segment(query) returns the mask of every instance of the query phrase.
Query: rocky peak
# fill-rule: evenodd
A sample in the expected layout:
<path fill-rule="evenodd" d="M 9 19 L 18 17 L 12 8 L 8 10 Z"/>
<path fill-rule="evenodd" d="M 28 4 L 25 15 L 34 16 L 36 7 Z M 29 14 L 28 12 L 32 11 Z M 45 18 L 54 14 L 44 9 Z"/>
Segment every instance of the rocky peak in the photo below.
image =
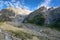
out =
<path fill-rule="evenodd" d="M 51 7 L 47 10 L 53 10 L 54 8 L 55 7 Z"/>
<path fill-rule="evenodd" d="M 3 9 L 1 10 L 2 14 L 10 16 L 15 16 L 15 12 L 12 10 L 7 9 Z"/>
<path fill-rule="evenodd" d="M 28 9 L 17 8 L 10 6 L 10 7 L 6 9 L 11 10 L 14 12 L 16 13 L 14 14 L 17 14 L 26 15 L 30 13 L 32 11 L 26 10 Z"/>
<path fill-rule="evenodd" d="M 47 11 L 47 8 L 44 6 L 43 6 L 39 8 L 38 11 L 43 12 Z"/>
<path fill-rule="evenodd" d="M 41 14 L 45 19 L 46 24 L 47 23 L 51 23 L 54 19 L 60 18 L 60 7 L 56 8 L 52 7 L 48 9 L 47 8 L 43 6 L 44 7 L 41 7 L 33 12 L 31 13 L 30 14 L 27 19 L 28 20 L 33 20 L 35 16 L 39 15 L 41 18 Z M 36 21 L 37 21 L 37 20 L 36 19 Z"/>

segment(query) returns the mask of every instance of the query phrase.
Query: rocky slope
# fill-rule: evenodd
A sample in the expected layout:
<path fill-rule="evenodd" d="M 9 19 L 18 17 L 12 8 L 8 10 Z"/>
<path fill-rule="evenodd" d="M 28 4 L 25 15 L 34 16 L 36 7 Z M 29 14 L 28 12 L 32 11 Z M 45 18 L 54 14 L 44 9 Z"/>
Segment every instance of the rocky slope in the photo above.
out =
<path fill-rule="evenodd" d="M 32 20 L 38 20 L 39 21 L 38 16 L 41 18 L 42 16 L 45 20 L 44 23 L 46 24 L 50 24 L 51 23 L 55 21 L 53 20 L 57 21 L 55 20 L 60 18 L 59 15 L 60 17 L 60 7 L 54 8 L 52 7 L 48 9 L 46 7 L 42 7 L 38 9 L 31 13 L 30 12 L 30 16 L 29 14 L 25 20 L 25 22 L 34 21 Z M 35 18 L 36 19 L 34 19 L 34 18 Z M 35 21 L 35 22 L 36 22 L 37 21 Z M 39 23 L 39 22 L 38 22 L 38 23 Z"/>
<path fill-rule="evenodd" d="M 23 15 L 27 15 L 32 11 L 30 11 L 26 9 L 20 8 L 15 8 L 11 6 L 12 7 L 10 7 L 6 9 L 11 10 L 17 14 Z"/>
<path fill-rule="evenodd" d="M 22 22 L 27 15 L 28 15 L 29 11 L 27 10 L 17 8 L 11 7 L 3 9 L 0 11 L 0 20 L 3 21 L 1 20 L 6 21 L 11 21 L 18 22 Z"/>
<path fill-rule="evenodd" d="M 60 8 L 59 7 L 54 9 L 54 8 L 47 9 L 46 7 L 42 7 L 37 10 L 31 13 L 30 15 L 26 16 L 26 15 L 16 14 L 16 9 L 15 8 L 7 8 L 7 9 L 4 9 L 1 11 L 0 14 L 3 14 L 1 15 L 2 18 L 2 15 L 4 15 L 4 17 L 14 18 L 12 19 L 13 21 L 5 21 L 5 22 L 0 22 L 0 34 L 2 35 L 0 37 L 1 40 L 60 40 L 60 31 L 57 30 L 53 28 L 52 30 L 51 28 L 48 27 L 45 27 L 43 24 L 46 23 L 48 24 L 48 22 L 50 23 L 51 22 L 55 19 L 58 19 L 60 15 L 59 12 L 60 13 L 59 11 L 60 11 Z M 35 22 L 36 24 L 39 24 L 39 25 L 42 24 L 42 26 L 35 25 Z M 25 23 L 22 23 L 23 19 Z M 58 13 L 58 14 L 55 14 L 55 13 Z M 1 28 L 3 31 L 1 31 Z M 51 21 L 50 19 L 52 19 Z M 32 23 L 31 25 L 30 23 Z M 20 10 L 19 11 L 21 12 Z M 56 11 L 58 11 L 56 12 Z M 7 14 L 5 15 L 5 14 Z M 54 14 L 52 15 L 52 14 Z M 7 16 L 7 15 L 9 15 Z M 26 18 L 24 19 L 24 18 Z M 28 21 L 30 21 L 28 22 Z M 12 17 L 13 16 L 13 17 Z M 4 19 L 4 18 L 3 18 Z M 21 21 L 21 22 L 20 21 Z M 30 22 L 30 23 L 29 23 Z"/>
<path fill-rule="evenodd" d="M 1 24 L 0 29 L 6 30 L 1 32 L 0 32 L 1 33 L 3 32 L 3 34 L 1 34 L 1 37 L 0 37 L 1 39 L 4 38 L 4 40 L 6 39 L 6 40 L 9 39 L 9 40 L 12 40 L 13 39 L 13 40 L 60 40 L 60 32 L 54 29 L 52 29 L 48 27 L 44 27 L 43 26 L 41 27 L 41 26 L 38 26 L 33 24 L 23 24 L 24 23 L 20 24 L 20 26 L 19 27 L 13 26 L 11 24 L 8 24 L 8 23 L 3 23 L 3 24 Z M 7 38 L 4 38 L 5 36 L 7 36 Z M 1 31 L 1 30 L 0 30 Z M 4 35 L 5 35 L 5 36 Z M 2 38 L 1 37 L 2 37 Z"/>
<path fill-rule="evenodd" d="M 40 8 L 36 10 L 31 13 L 30 12 L 30 16 L 29 14 L 27 18 L 29 20 L 31 20 L 35 17 L 33 16 L 40 15 L 44 14 L 43 15 L 45 14 L 43 12 L 47 11 L 47 8 L 43 6 L 43 7 Z"/>

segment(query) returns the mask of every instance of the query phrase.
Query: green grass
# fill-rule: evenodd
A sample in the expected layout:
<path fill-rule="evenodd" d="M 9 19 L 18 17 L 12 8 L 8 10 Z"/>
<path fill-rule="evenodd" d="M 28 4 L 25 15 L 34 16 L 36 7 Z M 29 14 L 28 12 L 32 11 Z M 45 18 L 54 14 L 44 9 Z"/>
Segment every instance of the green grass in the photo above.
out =
<path fill-rule="evenodd" d="M 15 31 L 9 30 L 9 32 L 11 32 L 15 37 L 20 38 L 23 40 L 30 39 L 32 39 L 34 35 L 26 33 L 22 31 Z"/>
<path fill-rule="evenodd" d="M 0 21 L 0 25 L 1 25 L 5 22 Z"/>

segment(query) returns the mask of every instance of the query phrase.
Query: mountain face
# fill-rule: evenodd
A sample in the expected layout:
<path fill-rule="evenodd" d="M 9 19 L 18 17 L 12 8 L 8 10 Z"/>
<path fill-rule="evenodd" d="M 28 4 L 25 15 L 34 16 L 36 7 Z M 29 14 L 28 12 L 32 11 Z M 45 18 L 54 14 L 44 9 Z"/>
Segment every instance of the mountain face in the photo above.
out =
<path fill-rule="evenodd" d="M 46 21 L 50 23 L 54 22 L 60 18 L 60 7 L 50 10 L 48 10 L 48 12 L 47 15 L 48 13 Z"/>
<path fill-rule="evenodd" d="M 11 7 L 3 9 L 0 11 L 4 14 L 9 14 L 10 16 L 19 15 L 17 14 L 23 15 L 27 15 L 32 11 L 30 11 L 26 9 L 18 8 Z"/>
<path fill-rule="evenodd" d="M 44 26 L 44 24 L 57 23 L 58 26 L 56 26 L 56 24 L 54 24 L 54 25 L 57 27 L 59 26 L 60 27 L 60 7 L 57 8 L 50 8 L 48 9 L 46 7 L 42 7 L 38 9 L 28 15 L 29 16 L 25 15 L 25 13 L 26 11 L 24 11 L 22 12 L 22 11 L 16 8 L 13 8 L 14 7 L 6 8 L 6 9 L 3 9 L 0 11 L 0 21 L 4 20 L 3 21 L 7 21 L 7 22 L 4 22 L 2 23 L 0 22 L 0 40 L 60 40 L 60 31 L 57 30 L 56 29 L 52 29 L 52 28 L 46 27 Z M 28 23 L 22 23 L 23 21 Z M 42 25 L 42 26 L 38 26 L 38 25 Z M 30 24 L 31 22 L 32 24 Z M 36 26 L 35 24 L 37 24 Z M 58 20 L 56 21 L 56 20 Z M 23 12 L 24 12 L 24 13 Z M 23 15 L 24 14 L 24 15 Z"/>
<path fill-rule="evenodd" d="M 31 23 L 39 24 L 40 25 L 41 24 L 42 25 L 42 24 L 50 24 L 50 23 L 54 23 L 56 20 L 60 18 L 60 7 L 57 8 L 53 8 L 53 7 L 50 8 L 48 9 L 45 7 L 44 6 L 34 11 L 34 12 L 31 13 L 29 15 L 27 14 L 28 12 L 25 10 L 24 9 L 18 9 L 19 8 L 9 7 L 9 8 L 3 9 L 1 10 L 0 15 L 1 16 L 0 19 L 2 19 L 2 18 L 6 20 L 13 20 L 14 22 L 23 22 L 24 21 L 24 22 L 30 22 Z M 27 15 L 28 15 L 28 16 Z M 3 17 L 2 17 L 3 16 Z M 6 19 L 5 19 L 6 18 Z"/>
<path fill-rule="evenodd" d="M 38 23 L 42 24 L 39 22 L 43 22 L 44 24 L 48 24 L 53 23 L 58 19 L 60 18 L 60 7 L 56 8 L 50 7 L 52 8 L 47 9 L 46 7 L 42 7 L 38 9 L 31 13 L 30 12 L 30 16 L 29 14 L 28 16 L 25 20 L 25 22 L 28 22 L 35 21 L 31 23 L 37 23 L 40 24 Z"/>
<path fill-rule="evenodd" d="M 46 15 L 45 17 L 47 9 L 47 8 L 43 6 L 44 7 L 38 8 L 40 9 L 33 11 L 35 12 L 30 13 L 30 15 L 28 15 L 26 19 L 28 19 L 24 21 L 27 22 L 37 24 L 42 24 L 40 25 L 44 24 L 45 19 Z"/>
<path fill-rule="evenodd" d="M 2 9 L 0 12 L 1 13 L 0 17 L 0 21 L 11 21 L 14 17 L 15 19 L 15 12 L 12 10 L 6 9 Z"/>
<path fill-rule="evenodd" d="M 0 17 L 1 15 L 0 20 L 4 19 L 5 20 L 10 20 L 10 19 L 16 22 L 17 21 L 18 22 L 22 22 L 24 20 L 25 16 L 27 16 L 28 15 L 30 11 L 29 10 L 18 8 L 11 7 L 3 9 L 0 11 Z"/>
<path fill-rule="evenodd" d="M 15 12 L 12 10 L 7 9 L 3 9 L 1 10 L 2 14 L 3 14 L 7 16 L 15 16 Z"/>
<path fill-rule="evenodd" d="M 18 8 L 10 7 L 6 9 L 11 10 L 17 14 L 23 15 L 27 15 L 32 11 L 27 10 L 29 9 Z"/>
<path fill-rule="evenodd" d="M 34 16 L 39 15 L 41 14 L 41 16 L 43 12 L 47 11 L 47 8 L 46 7 L 43 7 L 39 8 L 40 9 L 33 11 L 35 12 L 30 13 L 30 15 L 28 15 L 29 19 L 30 20 L 34 18 Z"/>

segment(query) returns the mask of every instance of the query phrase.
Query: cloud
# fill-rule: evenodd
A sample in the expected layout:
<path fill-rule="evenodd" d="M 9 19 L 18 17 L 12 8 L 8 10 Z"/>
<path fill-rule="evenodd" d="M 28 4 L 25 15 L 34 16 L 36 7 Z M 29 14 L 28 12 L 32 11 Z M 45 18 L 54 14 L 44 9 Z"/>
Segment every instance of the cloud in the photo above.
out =
<path fill-rule="evenodd" d="M 4 8 L 6 6 L 8 8 L 11 6 L 15 8 L 17 8 L 25 12 L 25 11 L 29 13 L 32 12 L 28 9 L 30 8 L 24 5 L 24 0 L 19 1 L 15 0 L 7 1 L 0 0 L 0 10 Z"/>
<path fill-rule="evenodd" d="M 44 6 L 48 8 L 50 7 L 50 4 L 52 0 L 44 0 L 44 2 L 43 2 L 37 6 L 37 9 L 41 7 L 42 6 Z"/>

